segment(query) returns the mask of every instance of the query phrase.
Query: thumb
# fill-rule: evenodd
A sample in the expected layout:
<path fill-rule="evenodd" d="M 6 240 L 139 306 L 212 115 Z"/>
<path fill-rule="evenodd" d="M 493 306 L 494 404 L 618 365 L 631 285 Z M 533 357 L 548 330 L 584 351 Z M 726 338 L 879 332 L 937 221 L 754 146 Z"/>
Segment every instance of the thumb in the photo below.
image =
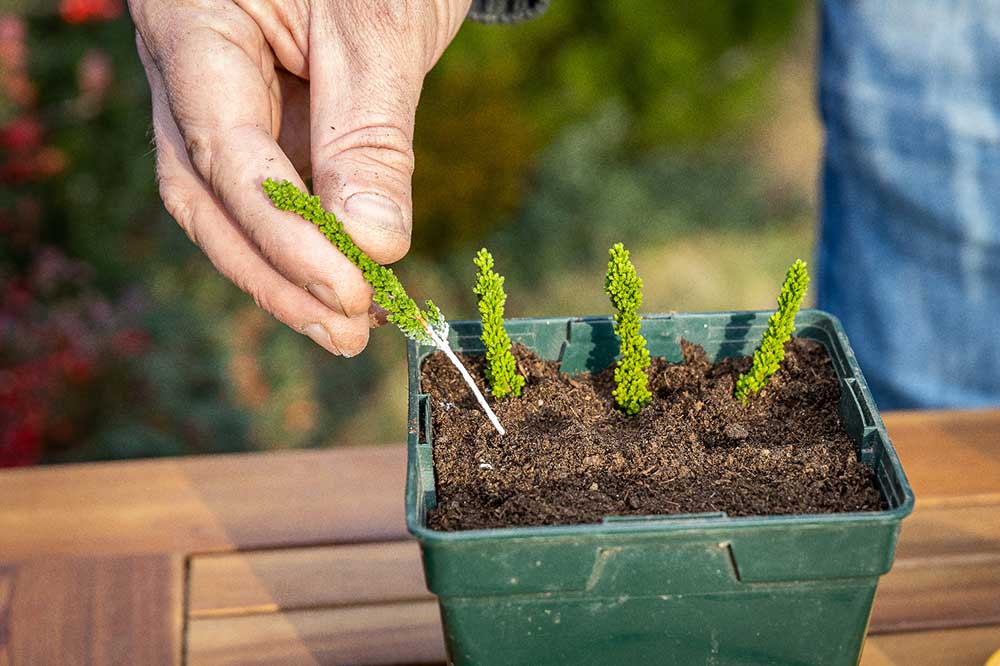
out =
<path fill-rule="evenodd" d="M 415 112 L 424 76 L 435 56 L 428 56 L 428 23 L 436 20 L 421 8 L 428 3 L 396 3 L 395 11 L 384 9 L 387 3 L 349 0 L 330 3 L 316 1 L 310 28 L 309 66 L 310 88 L 311 152 L 314 190 L 329 209 L 342 218 L 346 229 L 358 246 L 379 263 L 390 263 L 403 257 L 409 249 L 412 226 L 411 178 L 414 167 L 412 143 Z"/>

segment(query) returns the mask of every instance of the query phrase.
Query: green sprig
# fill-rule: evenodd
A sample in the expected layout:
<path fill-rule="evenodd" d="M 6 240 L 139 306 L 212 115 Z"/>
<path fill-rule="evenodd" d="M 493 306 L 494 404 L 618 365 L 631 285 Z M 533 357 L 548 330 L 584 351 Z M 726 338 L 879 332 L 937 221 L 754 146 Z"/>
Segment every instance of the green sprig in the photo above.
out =
<path fill-rule="evenodd" d="M 318 196 L 305 194 L 289 181 L 277 182 L 269 178 L 262 183 L 264 191 L 278 209 L 295 213 L 316 225 L 326 238 L 362 271 L 363 277 L 374 288 L 373 301 L 388 312 L 388 321 L 396 325 L 403 334 L 424 344 L 435 344 L 428 332 L 428 328 L 439 335 L 446 331 L 446 322 L 441 312 L 429 299 L 426 303 L 426 311 L 421 311 L 413 299 L 409 297 L 393 270 L 374 261 L 355 244 L 334 214 L 324 209 Z"/>
<path fill-rule="evenodd" d="M 484 248 L 477 253 L 473 263 L 478 267 L 477 280 L 473 290 L 477 296 L 482 328 L 481 338 L 485 347 L 487 360 L 486 377 L 494 396 L 500 398 L 513 395 L 519 398 L 526 379 L 517 372 L 515 359 L 511 352 L 511 341 L 503 326 L 506 295 L 503 288 L 504 278 L 493 270 L 494 260 L 491 254 Z"/>
<path fill-rule="evenodd" d="M 635 415 L 652 399 L 645 370 L 651 363 L 645 339 L 640 333 L 640 320 L 637 312 L 642 302 L 642 281 L 629 258 L 629 252 L 618 242 L 609 250 L 610 258 L 605 283 L 605 290 L 618 312 L 615 316 L 614 331 L 620 340 L 620 357 L 614 373 L 616 385 L 613 394 L 618 405 L 627 415 Z"/>
<path fill-rule="evenodd" d="M 750 396 L 759 392 L 778 369 L 784 357 L 784 345 L 790 338 L 794 329 L 794 319 L 799 310 L 809 282 L 806 263 L 797 259 L 788 270 L 778 298 L 778 309 L 769 319 L 768 327 L 764 333 L 760 344 L 754 354 L 751 368 L 739 377 L 736 384 L 735 395 L 746 405 Z"/>

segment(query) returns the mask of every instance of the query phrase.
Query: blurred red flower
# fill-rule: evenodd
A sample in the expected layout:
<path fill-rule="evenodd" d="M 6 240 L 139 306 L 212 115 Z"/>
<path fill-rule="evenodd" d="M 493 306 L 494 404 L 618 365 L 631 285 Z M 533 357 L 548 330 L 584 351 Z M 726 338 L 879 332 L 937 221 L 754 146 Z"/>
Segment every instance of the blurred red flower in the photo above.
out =
<path fill-rule="evenodd" d="M 0 148 L 10 152 L 26 152 L 41 145 L 43 133 L 43 127 L 39 121 L 30 117 L 22 116 L 0 127 Z"/>
<path fill-rule="evenodd" d="M 62 0 L 59 10 L 61 18 L 68 23 L 75 24 L 98 20 L 108 20 L 113 19 L 121 15 L 123 8 L 121 0 Z"/>
<path fill-rule="evenodd" d="M 29 419 L 24 419 L 7 429 L 0 431 L 0 468 L 30 465 L 38 462 L 41 457 L 42 442 L 41 429 Z"/>

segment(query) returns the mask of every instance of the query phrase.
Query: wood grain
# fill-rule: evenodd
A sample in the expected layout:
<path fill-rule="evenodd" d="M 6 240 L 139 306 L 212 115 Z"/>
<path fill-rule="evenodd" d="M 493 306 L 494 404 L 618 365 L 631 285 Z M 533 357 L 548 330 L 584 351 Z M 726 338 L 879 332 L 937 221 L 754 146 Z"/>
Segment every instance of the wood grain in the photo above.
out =
<path fill-rule="evenodd" d="M 876 633 L 1000 623 L 1000 504 L 983 503 L 974 497 L 964 500 L 957 498 L 943 504 L 918 501 L 913 514 L 904 521 L 893 569 L 880 581 L 871 621 L 871 632 Z"/>
<path fill-rule="evenodd" d="M 135 664 L 173 666 L 181 664 L 181 650 L 183 560 L 165 556 L 138 556 L 121 558 L 38 559 L 8 568 L 0 587 L 0 652 L 10 665 L 73 664 L 77 666 L 131 666 Z"/>
<path fill-rule="evenodd" d="M 954 498 L 948 502 L 941 504 L 918 499 L 914 512 L 903 521 L 896 557 L 897 562 L 905 559 L 954 555 L 961 556 L 977 553 L 1000 553 L 1000 503 L 985 503 L 973 498 Z"/>
<path fill-rule="evenodd" d="M 1000 650 L 1000 625 L 913 633 L 905 632 L 871 637 L 866 642 L 859 666 L 984 666 L 987 660 L 996 650 Z"/>
<path fill-rule="evenodd" d="M 405 447 L 391 446 L 83 465 L 0 471 L 0 666 L 31 664 L 180 664 L 185 560 L 190 557 L 192 586 L 189 655 L 194 663 L 432 663 L 443 658 L 436 605 L 424 595 L 415 545 L 407 542 L 403 514 Z M 1000 410 L 979 412 L 894 413 L 884 418 L 918 498 L 914 515 L 904 522 L 896 568 L 883 582 L 872 621 L 874 635 L 862 663 L 866 666 L 981 665 L 992 649 L 1000 648 L 997 625 L 971 626 L 996 621 L 998 530 L 1000 507 Z M 899 629 L 951 626 L 962 628 L 900 633 Z"/>
<path fill-rule="evenodd" d="M 232 617 L 192 619 L 188 629 L 188 666 L 315 666 L 385 666 L 395 664 L 442 664 L 445 657 L 437 603 L 433 601 L 285 612 Z"/>
<path fill-rule="evenodd" d="M 241 549 L 404 538 L 406 534 L 402 506 L 405 475 L 405 447 L 387 446 L 76 465 L 0 471 L 0 562 L 36 555 L 112 555 L 121 554 L 222 552 Z M 920 502 L 984 496 L 1000 499 L 1000 410 L 981 412 L 933 412 L 888 414 L 885 418 Z"/>
<path fill-rule="evenodd" d="M 269 666 L 273 665 L 344 666 L 348 665 L 381 666 L 391 664 L 443 664 L 445 655 L 434 602 L 339 609 L 313 610 L 223 618 L 205 618 L 192 621 L 189 630 L 188 666 Z M 906 632 L 872 636 L 866 642 L 860 666 L 982 666 L 990 655 L 1000 647 L 1000 625 L 920 632 Z"/>
<path fill-rule="evenodd" d="M 891 572 L 880 581 L 870 626 L 870 634 L 970 626 L 981 624 L 1000 624 L 1000 554 L 972 554 L 965 557 L 922 558 L 897 561 Z"/>
<path fill-rule="evenodd" d="M 99 555 L 214 552 L 239 549 L 402 538 L 407 536 L 402 508 L 405 477 L 405 447 L 346 447 L 341 449 L 62 466 L 0 471 L 0 562 L 40 555 Z"/>
<path fill-rule="evenodd" d="M 189 605 L 192 617 L 261 613 L 321 607 L 431 599 L 424 586 L 419 550 L 414 541 L 367 544 L 318 547 L 197 556 L 191 559 Z M 894 569 L 881 581 L 870 628 L 874 633 L 1000 623 L 1000 520 L 1000 506 L 975 503 L 967 507 L 953 501 L 949 506 L 918 507 L 905 524 Z"/>
<path fill-rule="evenodd" d="M 189 614 L 194 617 L 270 612 L 282 610 L 433 599 L 425 587 L 418 544 L 412 540 L 386 543 L 272 550 L 223 555 L 208 555 L 191 558 L 189 579 Z"/>
<path fill-rule="evenodd" d="M 1000 410 L 954 412 L 936 411 L 887 413 L 884 418 L 888 431 L 919 502 L 959 497 L 966 501 L 978 495 L 1000 503 Z"/>
<path fill-rule="evenodd" d="M 14 567 L 0 567 L 0 666 L 12 666 L 13 660 L 11 641 L 11 622 L 10 618 L 11 612 L 15 571 Z"/>

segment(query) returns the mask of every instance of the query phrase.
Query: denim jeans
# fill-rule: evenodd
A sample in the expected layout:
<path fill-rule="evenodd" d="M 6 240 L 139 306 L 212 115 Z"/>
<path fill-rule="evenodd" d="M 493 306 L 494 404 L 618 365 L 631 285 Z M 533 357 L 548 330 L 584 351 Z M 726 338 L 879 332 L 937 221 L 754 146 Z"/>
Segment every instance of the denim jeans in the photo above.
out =
<path fill-rule="evenodd" d="M 822 6 L 820 106 L 826 134 L 822 179 L 822 203 L 817 275 L 819 306 L 836 314 L 842 321 L 880 409 L 1000 405 L 1000 2 L 965 0 L 826 0 Z"/>

